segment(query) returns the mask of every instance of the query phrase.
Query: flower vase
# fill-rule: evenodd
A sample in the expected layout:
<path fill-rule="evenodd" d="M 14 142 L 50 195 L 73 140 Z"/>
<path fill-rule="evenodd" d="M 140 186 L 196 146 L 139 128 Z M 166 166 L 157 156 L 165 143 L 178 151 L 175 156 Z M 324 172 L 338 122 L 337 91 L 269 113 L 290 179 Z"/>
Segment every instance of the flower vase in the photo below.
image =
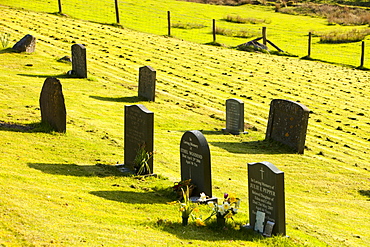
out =
<path fill-rule="evenodd" d="M 186 217 L 182 216 L 182 225 L 184 226 L 188 225 L 188 221 L 189 217 Z"/>
<path fill-rule="evenodd" d="M 216 217 L 217 221 L 217 225 L 220 227 L 224 227 L 225 225 L 226 218 L 225 220 L 224 216 L 220 216 L 222 215 Z"/>

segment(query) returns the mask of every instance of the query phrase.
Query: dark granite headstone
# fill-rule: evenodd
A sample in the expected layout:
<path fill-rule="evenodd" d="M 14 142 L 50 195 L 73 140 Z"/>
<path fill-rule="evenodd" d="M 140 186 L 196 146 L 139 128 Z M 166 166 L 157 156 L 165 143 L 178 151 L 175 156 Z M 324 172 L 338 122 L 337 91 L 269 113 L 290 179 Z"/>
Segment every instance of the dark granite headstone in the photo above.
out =
<path fill-rule="evenodd" d="M 304 153 L 305 142 L 309 115 L 309 111 L 307 107 L 299 103 L 289 100 L 275 99 L 271 101 L 270 108 L 268 123 L 266 134 L 266 139 L 272 139 L 276 141 L 280 142 L 292 148 L 299 153 L 302 154 Z"/>
<path fill-rule="evenodd" d="M 227 100 L 226 101 L 226 128 L 222 130 L 225 133 L 230 133 L 236 135 L 238 135 L 244 133 L 244 102 L 238 99 L 229 99 Z"/>
<path fill-rule="evenodd" d="M 75 75 L 80 78 L 87 78 L 87 65 L 86 52 L 86 48 L 81 44 L 75 44 L 71 46 L 72 54 L 72 70 Z"/>
<path fill-rule="evenodd" d="M 268 162 L 260 162 L 256 163 L 248 163 L 248 182 L 249 204 L 249 221 L 252 228 L 255 228 L 257 211 L 264 213 L 264 220 L 263 224 L 264 228 L 264 232 L 269 231 L 273 235 L 286 235 L 285 208 L 284 176 L 284 173 L 272 164 Z M 271 224 L 267 224 L 273 222 L 272 233 L 271 231 Z M 266 228 L 266 225 L 270 226 Z"/>
<path fill-rule="evenodd" d="M 55 78 L 47 78 L 44 83 L 42 89 L 39 100 L 41 113 L 41 121 L 50 125 L 55 131 L 60 132 L 66 132 L 66 111 L 63 93 L 62 90 L 62 86 L 59 80 Z"/>
<path fill-rule="evenodd" d="M 156 72 L 152 67 L 148 66 L 144 66 L 144 67 L 139 68 L 139 83 L 138 96 L 146 99 L 149 101 L 155 101 L 155 96 L 156 76 Z"/>
<path fill-rule="evenodd" d="M 184 133 L 181 139 L 180 148 L 181 177 L 182 182 L 183 181 L 191 178 L 193 183 L 197 186 L 193 191 L 193 195 L 199 196 L 203 191 L 207 196 L 212 197 L 211 165 L 210 151 L 207 140 L 201 132 L 196 130 L 192 131 L 188 131 Z"/>
<path fill-rule="evenodd" d="M 135 166 L 134 161 L 138 150 L 140 146 L 145 145 L 145 150 L 150 153 L 154 152 L 153 151 L 154 125 L 154 113 L 150 111 L 143 105 L 139 104 L 139 105 L 125 105 L 124 122 L 124 164 L 126 168 L 133 171 Z M 147 162 L 150 168 L 150 172 L 154 173 L 153 172 L 153 157 Z"/>
<path fill-rule="evenodd" d="M 18 52 L 24 52 L 31 53 L 35 51 L 36 43 L 36 38 L 33 36 L 29 34 L 28 34 L 25 36 L 19 41 L 14 45 L 12 49 Z"/>

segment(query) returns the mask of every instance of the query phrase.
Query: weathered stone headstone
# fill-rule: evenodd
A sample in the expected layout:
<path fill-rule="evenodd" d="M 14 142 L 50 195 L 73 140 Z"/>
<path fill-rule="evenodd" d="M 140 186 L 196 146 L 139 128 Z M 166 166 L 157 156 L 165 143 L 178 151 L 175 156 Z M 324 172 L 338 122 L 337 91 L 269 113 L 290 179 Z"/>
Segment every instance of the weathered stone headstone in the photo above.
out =
<path fill-rule="evenodd" d="M 139 68 L 139 78 L 138 95 L 139 97 L 143 97 L 149 101 L 155 101 L 155 96 L 156 76 L 156 72 L 152 67 L 148 66 L 144 66 L 144 67 Z"/>
<path fill-rule="evenodd" d="M 299 103 L 289 100 L 275 99 L 271 101 L 270 108 L 268 123 L 266 134 L 266 139 L 272 139 L 287 145 L 297 151 L 298 153 L 303 154 L 304 152 L 305 142 L 309 115 L 309 111 L 307 107 Z"/>
<path fill-rule="evenodd" d="M 28 34 L 25 36 L 19 41 L 14 45 L 12 49 L 18 52 L 24 52 L 31 53 L 35 51 L 36 43 L 36 38 L 33 36 L 29 34 Z"/>
<path fill-rule="evenodd" d="M 71 46 L 72 54 L 72 70 L 75 75 L 80 78 L 87 78 L 87 65 L 86 52 L 86 48 L 81 44 L 75 44 Z"/>
<path fill-rule="evenodd" d="M 245 133 L 244 130 L 244 102 L 238 99 L 229 99 L 227 100 L 226 101 L 226 128 L 222 130 L 225 133 L 230 133 L 234 135 L 237 135 Z"/>
<path fill-rule="evenodd" d="M 203 191 L 207 196 L 212 197 L 211 163 L 210 150 L 206 139 L 200 131 L 194 130 L 192 131 L 188 131 L 184 133 L 181 139 L 180 146 L 180 153 L 181 175 L 181 180 L 183 181 L 189 179 L 197 186 L 193 191 L 193 195 L 199 196 Z"/>
<path fill-rule="evenodd" d="M 249 204 L 249 221 L 252 229 L 255 229 L 256 220 L 258 211 L 264 216 L 264 222 L 259 222 L 260 226 L 263 225 L 265 235 L 286 235 L 285 208 L 284 174 L 285 173 L 281 171 L 275 166 L 268 162 L 260 162 L 256 163 L 248 163 L 248 182 Z"/>
<path fill-rule="evenodd" d="M 50 125 L 55 131 L 60 132 L 66 132 L 66 111 L 63 93 L 62 90 L 62 86 L 59 80 L 55 78 L 47 78 L 44 83 L 42 89 L 39 100 L 41 113 L 41 121 Z"/>
<path fill-rule="evenodd" d="M 150 111 L 143 105 L 139 104 L 139 105 L 125 105 L 124 122 L 124 163 L 125 167 L 133 171 L 135 165 L 134 161 L 139 148 L 144 145 L 145 149 L 148 153 L 153 153 L 154 123 L 154 113 Z M 153 157 L 147 162 L 150 168 L 150 172 L 153 173 Z"/>

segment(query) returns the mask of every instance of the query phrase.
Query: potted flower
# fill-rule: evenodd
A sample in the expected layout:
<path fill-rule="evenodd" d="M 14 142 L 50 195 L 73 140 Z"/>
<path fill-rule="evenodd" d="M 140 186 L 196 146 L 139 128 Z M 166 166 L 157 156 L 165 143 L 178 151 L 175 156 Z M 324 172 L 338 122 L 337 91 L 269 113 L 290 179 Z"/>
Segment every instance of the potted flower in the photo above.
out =
<path fill-rule="evenodd" d="M 187 225 L 188 224 L 188 220 L 196 206 L 196 204 L 192 203 L 189 196 L 190 196 L 189 191 L 190 191 L 188 186 L 186 186 L 186 190 L 185 191 L 182 187 L 181 189 L 183 196 L 184 202 L 179 204 L 180 206 L 179 211 L 181 212 L 182 218 L 182 223 L 183 225 Z"/>
<path fill-rule="evenodd" d="M 210 219 L 212 216 L 216 215 L 217 223 L 218 225 L 223 227 L 224 226 L 227 219 L 232 219 L 233 221 L 233 217 L 237 212 L 239 208 L 241 200 L 234 195 L 236 194 L 229 194 L 225 193 L 224 196 L 224 201 L 220 204 L 212 201 L 208 202 L 208 205 L 212 208 L 212 212 L 210 216 L 206 219 L 206 221 Z"/>

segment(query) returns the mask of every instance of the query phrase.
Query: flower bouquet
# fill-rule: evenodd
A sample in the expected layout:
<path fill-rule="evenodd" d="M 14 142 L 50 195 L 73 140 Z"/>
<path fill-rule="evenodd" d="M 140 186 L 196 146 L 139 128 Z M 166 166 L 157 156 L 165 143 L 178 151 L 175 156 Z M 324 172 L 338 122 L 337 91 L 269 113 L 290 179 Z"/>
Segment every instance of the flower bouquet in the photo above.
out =
<path fill-rule="evenodd" d="M 212 212 L 210 216 L 206 219 L 206 221 L 210 219 L 212 216 L 216 215 L 218 225 L 223 226 L 224 226 L 227 219 L 232 219 L 233 221 L 233 217 L 237 212 L 239 208 L 241 200 L 234 195 L 236 194 L 229 194 L 225 193 L 224 196 L 224 201 L 220 204 L 217 203 L 212 201 L 208 202 L 208 205 L 212 208 Z"/>

